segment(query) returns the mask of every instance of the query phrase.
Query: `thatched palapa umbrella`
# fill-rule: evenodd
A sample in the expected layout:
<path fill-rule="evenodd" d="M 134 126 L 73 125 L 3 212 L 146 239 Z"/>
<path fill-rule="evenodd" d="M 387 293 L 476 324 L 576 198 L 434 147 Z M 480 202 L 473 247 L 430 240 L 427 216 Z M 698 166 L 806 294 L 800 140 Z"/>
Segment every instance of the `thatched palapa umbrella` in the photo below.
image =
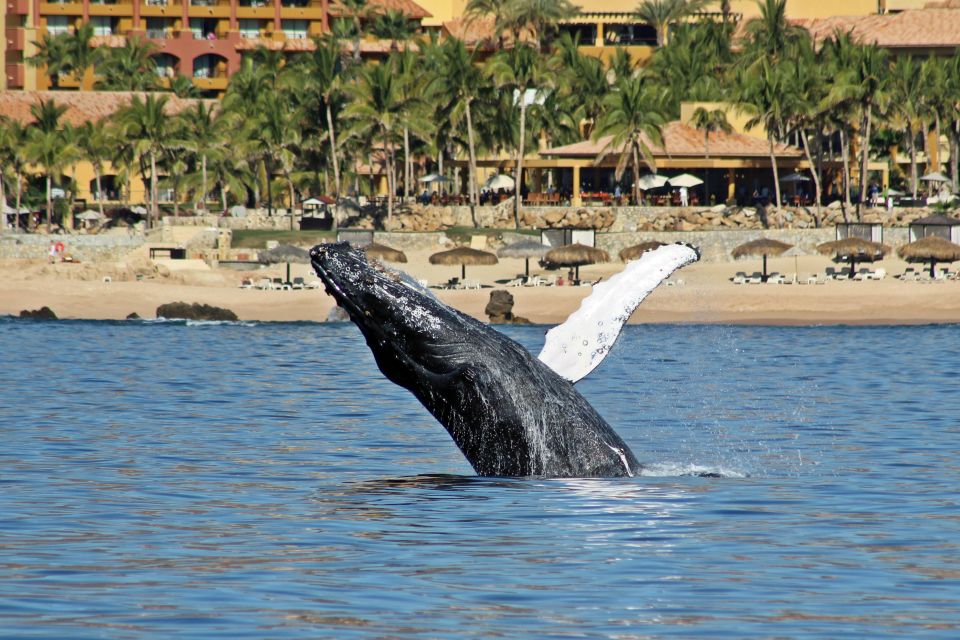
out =
<path fill-rule="evenodd" d="M 606 251 L 578 243 L 561 246 L 548 251 L 544 258 L 546 263 L 564 267 L 571 267 L 576 269 L 575 279 L 579 281 L 579 266 L 609 261 L 609 255 Z"/>
<path fill-rule="evenodd" d="M 530 273 L 529 266 L 529 262 L 530 258 L 542 258 L 550 249 L 550 247 L 534 240 L 525 239 L 505 246 L 500 248 L 497 252 L 498 257 L 503 258 L 521 258 L 525 259 L 525 274 L 528 278 Z"/>
<path fill-rule="evenodd" d="M 465 266 L 469 264 L 472 265 L 490 265 L 497 264 L 498 260 L 495 254 L 467 247 L 458 247 L 453 249 L 432 254 L 429 258 L 429 263 L 437 265 L 455 265 L 459 264 L 461 267 L 461 279 L 465 279 Z"/>
<path fill-rule="evenodd" d="M 793 245 L 769 238 L 759 238 L 736 247 L 731 253 L 734 258 L 738 258 L 746 256 L 754 256 L 761 255 L 763 259 L 761 281 L 768 282 L 767 260 L 768 256 L 779 256 L 791 249 Z"/>
<path fill-rule="evenodd" d="M 278 244 L 276 247 L 258 252 L 258 261 L 265 264 L 275 264 L 286 263 L 286 282 L 290 284 L 290 263 L 310 264 L 310 260 L 309 251 L 289 244 Z"/>
<path fill-rule="evenodd" d="M 378 258 L 385 261 L 403 263 L 407 263 L 407 257 L 404 252 L 385 245 L 374 242 L 363 247 L 363 250 L 366 254 L 368 258 Z"/>
<path fill-rule="evenodd" d="M 619 254 L 621 261 L 626 262 L 637 259 L 642 256 L 643 253 L 653 250 L 665 245 L 666 243 L 654 240 L 644 242 L 622 249 Z"/>
<path fill-rule="evenodd" d="M 930 276 L 934 279 L 936 272 L 935 267 L 938 262 L 951 263 L 960 260 L 960 246 L 943 238 L 935 236 L 928 236 L 898 248 L 898 254 L 902 259 L 912 263 L 918 262 L 923 263 L 929 262 L 930 267 Z"/>
<path fill-rule="evenodd" d="M 856 262 L 873 262 L 882 259 L 891 250 L 890 246 L 852 236 L 843 239 L 824 243 L 817 246 L 818 252 L 824 255 L 835 255 L 835 261 L 845 261 L 849 263 L 851 278 L 856 272 Z"/>

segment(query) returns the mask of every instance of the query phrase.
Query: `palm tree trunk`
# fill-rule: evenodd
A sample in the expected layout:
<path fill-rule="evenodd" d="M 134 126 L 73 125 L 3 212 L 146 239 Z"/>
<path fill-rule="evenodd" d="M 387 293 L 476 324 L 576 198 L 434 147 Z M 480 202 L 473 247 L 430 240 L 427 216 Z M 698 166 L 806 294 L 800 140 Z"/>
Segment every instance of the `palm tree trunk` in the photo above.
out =
<path fill-rule="evenodd" d="M 443 152 L 442 147 L 438 152 L 438 175 L 443 176 Z M 443 186 L 443 180 L 438 183 L 438 191 L 442 196 L 444 187 Z"/>
<path fill-rule="evenodd" d="M 816 218 L 819 224 L 820 210 L 821 188 L 820 179 L 812 158 L 809 146 L 808 138 L 805 130 L 800 130 L 801 139 L 805 154 L 810 167 L 810 171 L 815 184 L 815 196 Z"/>
<path fill-rule="evenodd" d="M 866 194 L 866 188 L 867 182 L 871 128 L 872 122 L 872 104 L 866 106 L 861 129 L 862 136 L 861 143 L 861 167 L 859 179 L 859 192 L 857 208 L 857 215 L 858 221 L 860 220 L 864 201 Z"/>
<path fill-rule="evenodd" d="M 327 121 L 330 138 L 330 147 L 334 172 L 335 190 L 335 194 L 338 199 L 341 197 L 341 188 L 340 171 L 337 151 L 337 147 L 334 129 L 332 110 L 328 100 L 327 99 L 326 112 Z"/>
<path fill-rule="evenodd" d="M 383 134 L 385 160 L 385 164 L 387 183 L 387 220 L 391 222 L 393 211 L 393 198 L 395 191 L 393 183 L 393 170 L 391 148 L 385 128 Z"/>
<path fill-rule="evenodd" d="M 772 135 L 768 135 L 769 146 L 769 150 L 774 182 L 774 191 L 776 200 L 774 210 L 777 211 L 780 209 L 781 197 L 781 192 L 779 183 L 778 168 L 775 153 L 774 139 Z"/>
<path fill-rule="evenodd" d="M 208 192 L 207 184 L 207 159 L 206 154 L 202 154 L 202 194 L 201 209 L 206 210 L 206 204 Z"/>
<path fill-rule="evenodd" d="M 5 230 L 7 226 L 7 215 L 5 211 L 7 206 L 7 202 L 2 173 L 0 173 L 0 206 L 3 209 L 0 213 L 0 230 Z"/>
<path fill-rule="evenodd" d="M 270 163 L 265 160 L 264 165 L 265 178 L 267 195 L 267 199 L 268 217 L 273 217 L 272 184 L 271 178 L 272 172 L 270 169 Z"/>
<path fill-rule="evenodd" d="M 956 194 L 958 190 L 958 184 L 960 184 L 960 180 L 958 180 L 958 171 L 960 171 L 960 120 L 956 120 L 949 128 L 950 148 L 950 158 L 952 185 L 952 192 Z"/>
<path fill-rule="evenodd" d="M 841 146 L 841 152 L 843 172 L 844 208 L 843 206 L 844 220 L 847 224 L 849 222 L 848 213 L 851 206 L 850 183 L 849 150 L 849 139 L 844 128 L 840 128 Z"/>
<path fill-rule="evenodd" d="M 221 182 L 220 186 L 220 190 L 222 209 L 225 212 L 227 208 L 227 197 L 226 190 Z"/>
<path fill-rule="evenodd" d="M 525 90 L 521 90 L 520 97 L 521 108 L 520 119 L 520 131 L 515 180 L 515 192 L 514 215 L 516 229 L 520 228 L 519 214 L 521 206 L 521 187 L 523 172 L 523 160 L 525 140 L 526 103 L 524 98 Z"/>
<path fill-rule="evenodd" d="M 468 101 L 466 105 L 466 118 L 468 133 L 469 159 L 469 169 L 468 173 L 470 206 L 472 223 L 475 228 L 479 226 L 476 215 L 476 208 L 478 205 L 478 201 L 476 183 L 476 156 L 470 102 Z"/>
<path fill-rule="evenodd" d="M 98 197 L 97 197 L 99 213 L 104 216 L 103 197 L 102 187 L 101 180 L 101 170 L 99 164 L 94 164 L 95 174 L 95 178 Z"/>
<path fill-rule="evenodd" d="M 404 130 L 404 198 L 410 198 L 410 182 L 411 172 L 410 153 L 409 130 L 405 125 Z"/>
<path fill-rule="evenodd" d="M 290 229 L 291 231 L 295 230 L 294 220 L 295 192 L 293 183 L 288 174 L 287 176 L 289 197 L 290 203 Z"/>
<path fill-rule="evenodd" d="M 151 218 L 156 219 L 158 215 L 158 199 L 157 186 L 156 163 L 156 159 L 155 152 L 151 150 L 150 155 L 151 176 L 150 193 L 151 206 L 150 213 L 148 216 L 148 220 Z M 147 228 L 150 228 L 149 223 Z"/>
<path fill-rule="evenodd" d="M 912 197 L 915 201 L 917 197 L 918 187 L 918 176 L 916 142 L 916 137 L 915 133 L 912 129 L 912 127 L 908 127 L 907 134 L 909 142 L 909 148 L 911 167 L 911 185 Z"/>
<path fill-rule="evenodd" d="M 15 230 L 19 230 L 19 218 L 22 201 L 22 175 L 19 169 L 16 173 L 17 182 L 16 187 L 16 206 L 17 212 L 15 218 Z"/>
<path fill-rule="evenodd" d="M 640 180 L 639 169 L 640 167 L 637 146 L 634 142 L 631 149 L 632 155 L 633 190 L 634 202 L 635 207 L 640 205 L 640 195 L 639 178 Z"/>
<path fill-rule="evenodd" d="M 52 189 L 51 178 L 48 168 L 48 173 L 46 177 L 46 223 L 47 233 L 50 234 L 52 230 Z"/>

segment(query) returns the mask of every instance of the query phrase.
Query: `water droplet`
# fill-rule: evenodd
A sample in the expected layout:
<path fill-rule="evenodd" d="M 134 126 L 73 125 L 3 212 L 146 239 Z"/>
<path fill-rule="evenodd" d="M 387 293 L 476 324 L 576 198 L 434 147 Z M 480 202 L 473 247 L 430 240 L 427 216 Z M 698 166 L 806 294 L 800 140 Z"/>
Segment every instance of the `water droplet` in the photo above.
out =
<path fill-rule="evenodd" d="M 590 343 L 589 342 L 588 340 L 583 340 L 583 345 L 586 346 Z"/>

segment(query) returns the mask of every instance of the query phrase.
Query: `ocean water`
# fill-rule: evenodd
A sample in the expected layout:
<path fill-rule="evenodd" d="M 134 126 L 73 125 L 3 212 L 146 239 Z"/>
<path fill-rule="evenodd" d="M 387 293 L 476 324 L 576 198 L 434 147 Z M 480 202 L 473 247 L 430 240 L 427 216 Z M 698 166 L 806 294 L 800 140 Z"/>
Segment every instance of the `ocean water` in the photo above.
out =
<path fill-rule="evenodd" d="M 700 326 L 629 326 L 609 360 L 578 386 L 649 467 L 642 478 L 602 480 L 478 479 L 438 423 L 406 392 L 383 379 L 353 325 L 0 321 L 0 637 L 5 638 L 756 638 L 958 638 L 960 630 L 960 326 L 795 328 Z M 503 329 L 534 351 L 542 344 L 544 327 Z"/>

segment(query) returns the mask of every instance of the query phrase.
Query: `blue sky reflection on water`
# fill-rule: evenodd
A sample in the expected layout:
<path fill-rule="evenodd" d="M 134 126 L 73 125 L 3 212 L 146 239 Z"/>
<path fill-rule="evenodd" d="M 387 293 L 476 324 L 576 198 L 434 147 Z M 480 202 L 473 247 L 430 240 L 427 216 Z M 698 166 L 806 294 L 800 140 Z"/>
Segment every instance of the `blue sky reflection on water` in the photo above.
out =
<path fill-rule="evenodd" d="M 476 478 L 442 429 L 408 393 L 383 379 L 354 327 L 306 324 L 186 325 L 182 323 L 32 322 L 0 320 L 0 350 L 7 364 L 0 385 L 0 418 L 5 438 L 0 468 L 0 636 L 50 638 L 268 638 L 707 637 L 957 637 L 960 633 L 958 469 L 960 326 L 788 328 L 701 326 L 629 326 L 608 362 L 577 386 L 649 466 L 645 477 L 618 480 Z M 536 352 L 545 328 L 507 328 L 508 333 Z"/>

